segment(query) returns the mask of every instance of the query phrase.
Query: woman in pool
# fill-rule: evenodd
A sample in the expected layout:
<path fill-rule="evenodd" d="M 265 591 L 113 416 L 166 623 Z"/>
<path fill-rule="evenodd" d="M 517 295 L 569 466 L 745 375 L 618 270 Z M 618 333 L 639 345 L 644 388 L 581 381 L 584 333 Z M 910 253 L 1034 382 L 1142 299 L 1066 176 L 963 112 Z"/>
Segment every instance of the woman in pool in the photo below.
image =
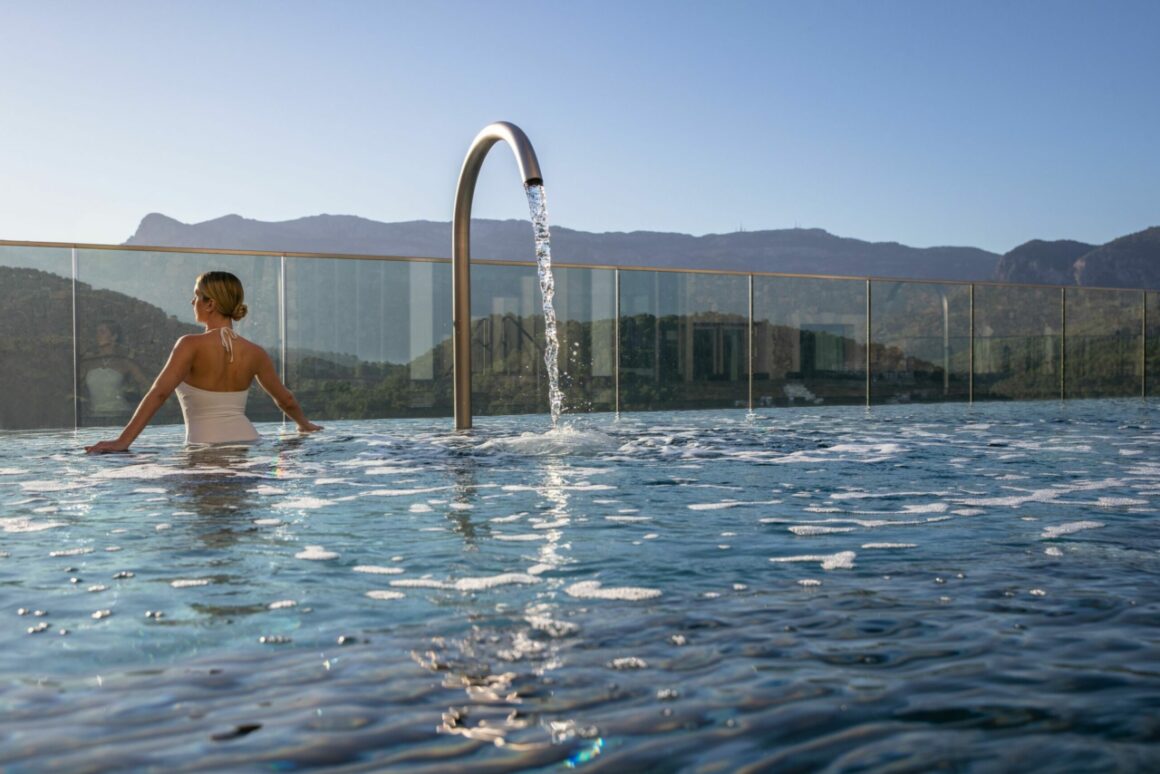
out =
<path fill-rule="evenodd" d="M 167 362 L 118 438 L 86 447 L 88 453 L 125 452 L 173 392 L 177 394 L 186 424 L 186 442 L 194 444 L 250 442 L 258 440 L 258 434 L 244 412 L 249 387 L 255 379 L 284 413 L 294 420 L 302 433 L 323 429 L 308 420 L 294 396 L 281 382 L 270 357 L 263 348 L 239 336 L 233 329 L 233 322 L 242 319 L 247 313 L 242 285 L 236 276 L 228 272 L 214 271 L 202 274 L 196 280 L 192 302 L 196 322 L 205 326 L 205 333 L 186 335 L 177 340 Z"/>

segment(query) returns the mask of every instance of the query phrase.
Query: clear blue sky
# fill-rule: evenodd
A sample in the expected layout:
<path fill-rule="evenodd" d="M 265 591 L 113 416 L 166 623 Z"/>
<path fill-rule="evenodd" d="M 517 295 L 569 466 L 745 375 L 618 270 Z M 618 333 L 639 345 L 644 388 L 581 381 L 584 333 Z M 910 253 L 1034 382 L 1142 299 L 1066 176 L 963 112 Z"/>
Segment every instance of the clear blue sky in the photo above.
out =
<path fill-rule="evenodd" d="M 472 137 L 491 120 L 512 120 L 528 133 L 544 167 L 552 224 L 594 231 L 659 230 L 698 234 L 815 226 L 839 235 L 914 245 L 970 245 L 1003 252 L 1033 237 L 1101 242 L 1160 223 L 1160 3 L 1153 0 L 892 1 L 486 0 L 252 0 L 0 0 L 0 239 L 120 243 L 150 211 L 193 223 L 231 213 L 264 220 L 286 220 L 320 213 L 351 214 L 384 221 L 449 220 L 457 173 Z M 476 217 L 523 218 L 527 210 L 509 151 L 498 145 L 487 158 L 474 204 Z"/>

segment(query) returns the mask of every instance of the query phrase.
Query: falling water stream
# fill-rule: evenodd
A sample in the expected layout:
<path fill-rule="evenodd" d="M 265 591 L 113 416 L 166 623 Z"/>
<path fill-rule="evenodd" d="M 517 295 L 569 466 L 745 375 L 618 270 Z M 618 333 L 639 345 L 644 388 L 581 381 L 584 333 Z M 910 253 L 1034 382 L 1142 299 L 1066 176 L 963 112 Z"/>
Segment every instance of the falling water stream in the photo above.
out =
<path fill-rule="evenodd" d="M 544 356 L 549 382 L 549 397 L 552 427 L 556 428 L 562 408 L 563 399 L 559 384 L 558 361 L 558 345 L 556 318 L 553 302 L 554 296 L 554 279 L 551 268 L 550 240 L 545 191 L 542 184 L 528 184 L 526 189 L 534 232 L 535 248 L 545 325 L 545 345 Z"/>

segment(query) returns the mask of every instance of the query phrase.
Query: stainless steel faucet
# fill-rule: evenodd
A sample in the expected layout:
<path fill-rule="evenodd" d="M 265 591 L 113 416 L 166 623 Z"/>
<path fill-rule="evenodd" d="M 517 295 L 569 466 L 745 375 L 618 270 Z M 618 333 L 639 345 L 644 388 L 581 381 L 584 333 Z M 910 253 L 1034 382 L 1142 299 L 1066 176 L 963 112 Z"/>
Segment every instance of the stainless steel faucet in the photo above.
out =
<path fill-rule="evenodd" d="M 472 202 L 479 173 L 486 154 L 497 141 L 504 140 L 513 150 L 525 186 L 543 183 L 538 160 L 530 141 L 521 129 L 509 122 L 496 122 L 485 127 L 473 140 L 462 167 L 457 185 L 453 218 L 452 251 L 454 420 L 456 430 L 470 429 L 472 425 L 471 392 L 471 313 L 470 290 L 470 226 Z"/>

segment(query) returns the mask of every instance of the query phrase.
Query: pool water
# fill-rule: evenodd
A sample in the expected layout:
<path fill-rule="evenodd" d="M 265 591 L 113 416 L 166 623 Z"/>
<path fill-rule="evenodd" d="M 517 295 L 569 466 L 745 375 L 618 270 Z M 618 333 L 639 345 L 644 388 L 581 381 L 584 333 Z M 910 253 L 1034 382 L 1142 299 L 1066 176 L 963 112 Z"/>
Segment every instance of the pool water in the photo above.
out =
<path fill-rule="evenodd" d="M 0 766 L 6 771 L 400 770 L 815 771 L 1041 770 L 1134 771 L 1160 768 L 1160 403 L 1097 401 L 582 416 L 551 432 L 548 417 L 479 418 L 471 433 L 453 433 L 449 420 L 334 423 L 315 436 L 285 435 L 279 425 L 259 426 L 267 440 L 253 447 L 184 449 L 181 427 L 149 428 L 130 455 L 87 457 L 80 450 L 102 432 L 0 433 Z"/>

